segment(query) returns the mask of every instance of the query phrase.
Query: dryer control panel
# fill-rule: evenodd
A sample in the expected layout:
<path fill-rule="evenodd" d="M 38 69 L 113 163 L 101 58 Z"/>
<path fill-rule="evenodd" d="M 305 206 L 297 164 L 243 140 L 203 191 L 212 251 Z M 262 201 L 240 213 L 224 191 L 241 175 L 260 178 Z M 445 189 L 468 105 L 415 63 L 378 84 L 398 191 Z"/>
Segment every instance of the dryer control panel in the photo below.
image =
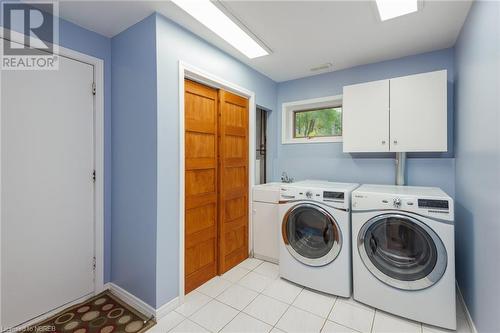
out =
<path fill-rule="evenodd" d="M 425 216 L 437 218 L 444 220 L 450 221 L 454 220 L 454 206 L 453 199 L 440 190 L 435 188 L 409 187 L 385 186 L 378 186 L 372 185 L 370 186 L 363 186 L 356 190 L 352 194 L 352 207 L 353 211 L 392 210 L 398 210 L 416 213 Z"/>
<path fill-rule="evenodd" d="M 420 208 L 429 209 L 449 209 L 449 204 L 448 200 L 425 199 L 418 199 L 418 207 Z"/>

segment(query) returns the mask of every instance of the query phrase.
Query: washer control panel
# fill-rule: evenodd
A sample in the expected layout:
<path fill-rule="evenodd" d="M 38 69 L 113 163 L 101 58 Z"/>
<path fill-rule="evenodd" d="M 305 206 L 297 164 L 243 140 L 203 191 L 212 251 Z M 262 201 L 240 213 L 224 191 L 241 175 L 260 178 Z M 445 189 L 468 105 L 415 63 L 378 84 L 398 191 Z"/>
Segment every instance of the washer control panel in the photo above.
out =
<path fill-rule="evenodd" d="M 280 202 L 296 201 L 301 200 L 315 201 L 336 206 L 339 205 L 343 207 L 346 203 L 349 203 L 349 201 L 346 202 L 346 196 L 345 192 L 310 188 L 303 188 L 282 186 L 280 192 Z"/>

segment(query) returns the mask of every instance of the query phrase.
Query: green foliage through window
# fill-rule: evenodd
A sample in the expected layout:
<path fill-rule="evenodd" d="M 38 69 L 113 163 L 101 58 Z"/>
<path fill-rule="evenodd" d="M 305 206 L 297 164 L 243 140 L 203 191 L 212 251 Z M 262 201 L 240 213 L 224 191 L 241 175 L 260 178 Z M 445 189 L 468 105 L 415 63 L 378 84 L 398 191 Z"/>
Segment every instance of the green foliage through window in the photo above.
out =
<path fill-rule="evenodd" d="M 294 138 L 330 137 L 331 136 L 342 136 L 342 107 L 333 107 L 335 108 L 319 109 L 315 110 L 299 111 L 294 111 Z"/>

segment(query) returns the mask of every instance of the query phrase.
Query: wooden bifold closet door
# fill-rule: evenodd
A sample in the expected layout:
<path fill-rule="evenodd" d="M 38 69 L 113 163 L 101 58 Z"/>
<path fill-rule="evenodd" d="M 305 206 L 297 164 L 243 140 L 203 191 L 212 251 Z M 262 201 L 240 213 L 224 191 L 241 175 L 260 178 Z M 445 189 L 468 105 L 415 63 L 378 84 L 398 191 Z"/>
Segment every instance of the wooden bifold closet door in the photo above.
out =
<path fill-rule="evenodd" d="M 217 90 L 189 80 L 185 80 L 185 293 L 191 291 L 217 275 L 225 272 L 248 257 L 248 100 L 244 98 L 222 90 Z"/>
<path fill-rule="evenodd" d="M 219 94 L 219 199 L 219 273 L 224 273 L 248 257 L 248 100 L 244 98 L 220 89 Z"/>
<path fill-rule="evenodd" d="M 218 244 L 217 239 L 217 202 L 218 198 L 217 183 L 217 160 L 218 94 L 217 90 L 186 80 L 185 85 L 185 292 L 187 293 L 215 276 L 218 270 L 217 263 Z"/>

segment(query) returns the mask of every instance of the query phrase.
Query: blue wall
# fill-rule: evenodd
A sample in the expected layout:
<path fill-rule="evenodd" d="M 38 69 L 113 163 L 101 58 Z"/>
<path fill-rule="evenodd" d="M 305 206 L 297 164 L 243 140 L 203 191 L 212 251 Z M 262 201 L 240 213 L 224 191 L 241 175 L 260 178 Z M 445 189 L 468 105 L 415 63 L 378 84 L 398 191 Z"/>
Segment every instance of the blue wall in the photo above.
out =
<path fill-rule="evenodd" d="M 500 286 L 499 282 L 500 270 L 500 225 L 498 209 L 500 205 L 500 41 L 500 1 L 476 1 L 473 5 L 456 46 L 456 128 L 455 132 L 456 176 L 456 233 L 457 279 L 476 326 L 479 332 L 500 332 Z"/>
<path fill-rule="evenodd" d="M 454 59 L 452 48 L 439 51 L 361 66 L 311 77 L 284 82 L 278 85 L 277 104 L 269 119 L 269 135 L 271 165 L 268 171 L 274 180 L 279 180 L 281 173 L 285 171 L 298 180 L 310 178 L 323 179 L 348 182 L 393 184 L 395 177 L 394 157 L 390 154 L 347 154 L 342 152 L 342 143 L 288 144 L 281 144 L 281 115 L 282 103 L 298 100 L 342 94 L 342 87 L 346 85 L 443 69 L 448 69 L 448 153 L 424 154 L 410 154 L 407 164 L 408 170 L 407 178 L 410 185 L 431 186 L 439 186 L 453 197 L 454 191 L 453 124 Z"/>
<path fill-rule="evenodd" d="M 153 15 L 129 28 L 112 39 L 112 113 L 113 117 L 112 140 L 113 177 L 112 190 L 112 243 L 111 278 L 113 282 L 151 305 L 156 307 L 156 271 L 157 185 L 156 169 L 157 153 L 157 105 L 155 16 Z"/>
<path fill-rule="evenodd" d="M 112 281 L 143 300 L 152 306 L 158 308 L 177 296 L 179 283 L 179 158 L 179 59 L 256 92 L 257 103 L 271 109 L 276 103 L 276 83 L 207 43 L 159 14 L 154 14 L 116 36 L 112 40 L 112 71 L 113 127 L 112 142 L 113 146 L 112 223 Z"/>
<path fill-rule="evenodd" d="M 104 283 L 110 282 L 111 262 L 111 164 L 111 65 L 111 40 L 108 38 L 62 19 L 59 19 L 59 40 L 58 44 L 63 47 L 77 51 L 103 60 L 104 62 L 104 230 Z M 23 29 L 15 29 L 21 25 L 12 22 L 14 30 L 21 31 Z M 0 4 L 8 1 L 0 0 Z"/>
<path fill-rule="evenodd" d="M 157 15 L 157 49 L 158 71 L 158 192 L 157 291 L 157 304 L 160 306 L 178 295 L 179 275 L 179 190 L 179 97 L 178 85 L 179 75 L 179 60 L 183 61 L 255 92 L 257 104 L 273 110 L 276 104 L 276 85 L 273 81 L 199 38 L 161 15 Z"/>

